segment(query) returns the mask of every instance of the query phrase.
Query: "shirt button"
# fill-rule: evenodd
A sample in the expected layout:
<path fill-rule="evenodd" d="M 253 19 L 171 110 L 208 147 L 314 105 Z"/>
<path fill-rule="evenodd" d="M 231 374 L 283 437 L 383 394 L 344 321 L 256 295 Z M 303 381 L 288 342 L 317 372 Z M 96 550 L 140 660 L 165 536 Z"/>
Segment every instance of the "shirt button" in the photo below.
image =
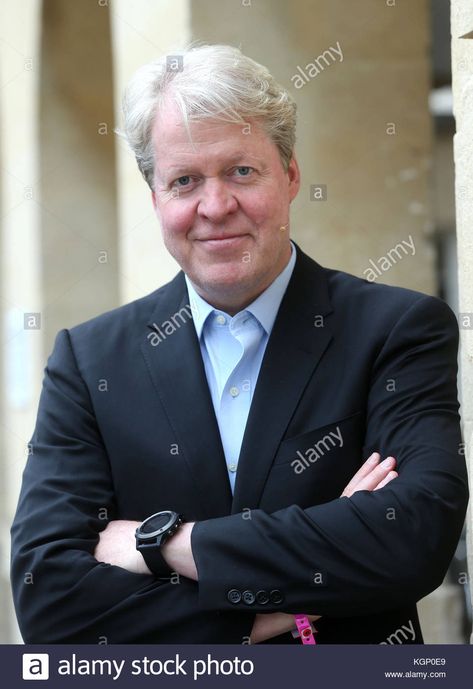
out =
<path fill-rule="evenodd" d="M 233 387 L 230 388 L 230 395 L 235 398 L 236 397 L 239 395 L 239 391 L 240 392 L 238 387 L 233 386 Z"/>
<path fill-rule="evenodd" d="M 226 322 L 226 318 L 222 315 L 218 315 L 215 320 L 217 324 L 222 325 L 224 325 Z"/>
<path fill-rule="evenodd" d="M 237 468 L 237 465 L 235 464 L 230 464 L 228 467 L 229 471 L 232 472 L 236 472 Z"/>

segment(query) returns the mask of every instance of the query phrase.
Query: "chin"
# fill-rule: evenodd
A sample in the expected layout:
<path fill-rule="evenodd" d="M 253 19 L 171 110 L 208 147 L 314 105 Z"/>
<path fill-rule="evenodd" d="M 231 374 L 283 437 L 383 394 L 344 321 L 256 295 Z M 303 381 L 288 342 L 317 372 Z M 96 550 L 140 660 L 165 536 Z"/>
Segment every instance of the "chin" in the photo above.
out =
<path fill-rule="evenodd" d="M 204 282 L 212 283 L 233 284 L 244 280 L 247 281 L 254 273 L 254 266 L 247 264 L 243 264 L 239 259 L 232 262 L 225 262 L 213 263 L 205 265 L 200 265 L 198 269 L 192 272 Z"/>
<path fill-rule="evenodd" d="M 195 275 L 197 279 L 191 278 L 194 283 L 203 287 L 206 291 L 216 293 L 220 292 L 224 293 L 235 292 L 236 288 L 239 290 L 245 291 L 254 281 L 247 271 L 241 270 L 232 270 L 228 265 L 217 270 L 210 268 L 199 271 Z"/>

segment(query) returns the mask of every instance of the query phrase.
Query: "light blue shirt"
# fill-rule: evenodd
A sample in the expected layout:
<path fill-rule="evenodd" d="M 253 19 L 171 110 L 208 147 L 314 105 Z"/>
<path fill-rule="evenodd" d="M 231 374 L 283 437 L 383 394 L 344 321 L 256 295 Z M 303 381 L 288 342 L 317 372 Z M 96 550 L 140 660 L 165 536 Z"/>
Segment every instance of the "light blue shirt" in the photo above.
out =
<path fill-rule="evenodd" d="M 267 343 L 281 302 L 293 272 L 296 259 L 296 246 L 291 242 L 291 256 L 285 268 L 262 294 L 242 311 L 232 317 L 224 311 L 216 309 L 199 296 L 189 278 L 185 276 L 195 328 L 199 340 L 208 383 L 221 437 L 232 494 L 234 489 L 239 456 L 250 407 Z"/>

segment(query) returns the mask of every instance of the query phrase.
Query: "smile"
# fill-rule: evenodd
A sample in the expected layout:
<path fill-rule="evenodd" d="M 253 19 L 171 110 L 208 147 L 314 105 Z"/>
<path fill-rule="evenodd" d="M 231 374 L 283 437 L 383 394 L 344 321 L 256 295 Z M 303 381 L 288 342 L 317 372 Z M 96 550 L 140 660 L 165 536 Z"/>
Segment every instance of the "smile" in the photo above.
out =
<path fill-rule="evenodd" d="M 198 241 L 205 245 L 207 248 L 214 249 L 231 249 L 238 246 L 242 241 L 249 236 L 245 234 L 241 235 L 228 236 L 217 238 L 211 238 L 199 240 Z"/>

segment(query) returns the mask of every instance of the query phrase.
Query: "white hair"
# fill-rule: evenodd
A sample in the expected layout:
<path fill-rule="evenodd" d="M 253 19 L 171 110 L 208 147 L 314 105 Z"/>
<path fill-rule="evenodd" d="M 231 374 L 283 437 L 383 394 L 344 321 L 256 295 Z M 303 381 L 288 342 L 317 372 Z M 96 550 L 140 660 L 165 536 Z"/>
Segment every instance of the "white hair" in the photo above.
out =
<path fill-rule="evenodd" d="M 166 99 L 171 98 L 182 113 L 183 121 L 189 134 L 189 121 L 194 120 L 212 119 L 232 123 L 247 123 L 249 119 L 256 121 L 277 146 L 283 164 L 286 170 L 292 157 L 295 143 L 296 105 L 288 91 L 275 81 L 267 68 L 241 53 L 239 49 L 226 45 L 194 45 L 174 55 L 166 55 L 141 67 L 133 76 L 125 90 L 122 106 L 124 126 L 123 131 L 116 130 L 118 134 L 124 137 L 134 154 L 139 168 L 150 188 L 154 190 L 154 153 L 152 139 L 152 128 L 156 115 Z"/>

